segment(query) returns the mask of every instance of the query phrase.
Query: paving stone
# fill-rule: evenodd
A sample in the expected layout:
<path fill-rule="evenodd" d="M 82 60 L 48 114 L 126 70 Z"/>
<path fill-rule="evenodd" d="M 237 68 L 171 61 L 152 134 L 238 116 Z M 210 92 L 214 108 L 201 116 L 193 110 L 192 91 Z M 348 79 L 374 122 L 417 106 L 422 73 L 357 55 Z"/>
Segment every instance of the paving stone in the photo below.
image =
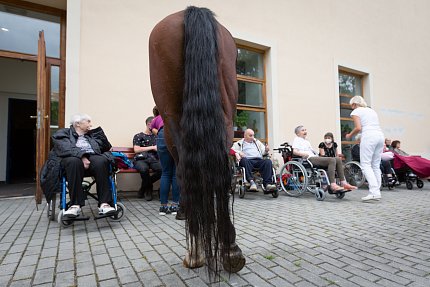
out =
<path fill-rule="evenodd" d="M 19 266 L 16 270 L 13 276 L 13 279 L 16 280 L 29 279 L 33 278 L 35 270 L 36 270 L 36 265 L 28 265 L 26 266 Z"/>
<path fill-rule="evenodd" d="M 122 268 L 117 270 L 116 271 L 118 276 L 118 280 L 122 283 L 120 284 L 125 284 L 139 281 L 138 277 L 135 272 L 132 268 Z"/>
<path fill-rule="evenodd" d="M 30 281 L 35 286 L 60 286 L 60 280 L 71 286 L 77 285 L 98 286 L 159 286 L 177 284 L 185 286 L 328 286 L 388 286 L 405 285 L 409 287 L 420 286 L 430 286 L 430 253 L 428 249 L 430 234 L 430 223 L 421 216 L 427 212 L 430 204 L 429 189 L 427 185 L 422 191 L 397 188 L 395 192 L 384 192 L 384 201 L 379 204 L 361 204 L 360 197 L 367 192 L 363 190 L 348 194 L 342 201 L 327 196 L 325 202 L 317 202 L 309 193 L 297 198 L 282 196 L 276 199 L 264 197 L 261 193 L 247 194 L 245 199 L 235 201 L 235 220 L 238 244 L 244 252 L 248 264 L 240 271 L 230 276 L 222 270 L 219 282 L 208 277 L 204 268 L 190 270 L 181 266 L 185 248 L 184 223 L 175 221 L 170 217 L 158 217 L 158 202 L 148 202 L 125 196 L 123 200 L 130 214 L 118 224 L 105 220 L 74 223 L 72 228 L 60 228 L 58 224 L 47 221 L 43 211 L 35 211 L 32 199 L 0 200 L 0 209 L 11 213 L 1 225 L 0 232 L 0 286 L 17 286 L 20 282 L 24 287 Z M 85 213 L 94 212 L 97 203 L 91 200 L 85 208 Z M 279 215 L 278 210 L 287 210 L 288 219 Z M 38 271 L 52 270 L 45 276 Z M 245 214 L 253 213 L 252 218 Z M 9 264 L 20 263 L 15 266 Z"/>
<path fill-rule="evenodd" d="M 152 286 L 160 286 L 164 283 L 161 280 L 153 270 L 149 270 L 147 271 L 146 271 L 138 273 L 139 279 L 140 277 L 141 282 L 144 282 L 145 285 Z"/>
<path fill-rule="evenodd" d="M 55 278 L 55 286 L 61 287 L 64 286 L 75 286 L 75 276 L 74 272 L 64 272 L 62 273 L 56 273 Z"/>
<path fill-rule="evenodd" d="M 112 265 L 108 264 L 110 265 L 98 266 L 96 268 L 96 274 L 99 281 L 116 278 L 117 276 L 114 269 Z"/>
<path fill-rule="evenodd" d="M 100 281 L 99 284 L 100 287 L 116 287 L 120 286 L 119 282 L 117 281 L 119 280 L 113 279 L 109 279 L 111 280 Z"/>
<path fill-rule="evenodd" d="M 80 277 L 93 274 L 95 273 L 94 267 L 92 263 L 93 262 L 78 262 L 76 265 L 76 273 L 78 277 Z"/>
<path fill-rule="evenodd" d="M 12 281 L 12 283 L 8 286 L 11 287 L 27 287 L 25 286 L 31 287 L 32 285 L 31 283 L 31 279 L 26 279 L 24 280 Z"/>
<path fill-rule="evenodd" d="M 88 275 L 80 277 L 77 277 L 77 285 L 79 286 L 88 287 L 97 286 L 96 279 L 94 274 L 90 275 Z"/>
<path fill-rule="evenodd" d="M 35 285 L 47 283 L 53 283 L 54 273 L 54 268 L 50 268 L 46 269 L 36 270 L 36 271 L 33 283 Z"/>

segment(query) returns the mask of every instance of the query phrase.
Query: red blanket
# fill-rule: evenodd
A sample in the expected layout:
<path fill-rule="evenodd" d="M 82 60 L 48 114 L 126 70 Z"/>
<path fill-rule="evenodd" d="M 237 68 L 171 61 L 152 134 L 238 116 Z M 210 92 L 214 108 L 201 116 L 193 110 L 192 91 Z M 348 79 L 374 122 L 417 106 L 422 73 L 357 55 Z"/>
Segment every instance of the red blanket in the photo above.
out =
<path fill-rule="evenodd" d="M 420 156 L 403 156 L 396 154 L 395 153 L 394 160 L 394 169 L 398 169 L 406 166 L 413 170 L 414 173 L 420 178 L 425 178 L 430 177 L 430 160 L 423 158 Z"/>

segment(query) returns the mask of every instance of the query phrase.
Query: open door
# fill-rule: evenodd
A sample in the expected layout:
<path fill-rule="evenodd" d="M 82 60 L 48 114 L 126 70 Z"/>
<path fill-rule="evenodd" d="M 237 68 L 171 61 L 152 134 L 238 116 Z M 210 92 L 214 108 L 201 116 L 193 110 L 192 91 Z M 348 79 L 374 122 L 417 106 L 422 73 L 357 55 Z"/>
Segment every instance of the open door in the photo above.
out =
<path fill-rule="evenodd" d="M 50 112 L 49 77 L 46 60 L 46 50 L 44 36 L 44 31 L 39 32 L 37 67 L 37 114 L 31 117 L 36 119 L 36 182 L 37 184 L 35 198 L 37 204 L 41 204 L 42 200 L 42 190 L 40 184 L 40 172 L 43 165 L 47 159 L 49 148 L 49 130 L 50 126 L 49 117 Z"/>

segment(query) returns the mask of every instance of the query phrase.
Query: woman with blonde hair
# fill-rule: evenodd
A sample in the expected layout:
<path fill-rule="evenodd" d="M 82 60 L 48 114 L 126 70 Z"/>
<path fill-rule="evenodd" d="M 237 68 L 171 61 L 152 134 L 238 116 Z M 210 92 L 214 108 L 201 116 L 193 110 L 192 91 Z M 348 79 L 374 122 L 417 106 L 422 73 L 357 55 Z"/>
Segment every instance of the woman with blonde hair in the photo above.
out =
<path fill-rule="evenodd" d="M 346 135 L 347 140 L 361 131 L 360 156 L 360 162 L 365 176 L 369 185 L 369 194 L 361 199 L 364 201 L 374 200 L 379 201 L 381 198 L 380 185 L 381 187 L 381 169 L 380 171 L 381 156 L 384 145 L 384 136 L 380 127 L 378 116 L 374 110 L 368 107 L 364 99 L 360 96 L 355 96 L 349 101 L 352 109 L 351 116 L 354 122 L 354 128 L 350 133 Z"/>

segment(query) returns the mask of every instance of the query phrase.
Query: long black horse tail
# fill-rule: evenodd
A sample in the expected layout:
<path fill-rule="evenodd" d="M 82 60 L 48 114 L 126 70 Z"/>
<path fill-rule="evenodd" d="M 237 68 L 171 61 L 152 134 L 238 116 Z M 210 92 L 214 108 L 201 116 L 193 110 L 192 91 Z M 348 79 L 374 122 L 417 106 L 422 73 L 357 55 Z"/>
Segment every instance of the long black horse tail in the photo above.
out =
<path fill-rule="evenodd" d="M 185 27 L 184 52 L 185 70 L 182 117 L 180 123 L 182 135 L 177 174 L 180 181 L 185 203 L 186 223 L 189 233 L 190 251 L 203 249 L 209 269 L 217 272 L 218 259 L 225 258 L 229 251 L 230 235 L 228 193 L 231 183 L 231 173 L 229 167 L 226 128 L 221 99 L 218 66 L 217 20 L 209 9 L 190 6 L 185 10 L 184 21 Z"/>

